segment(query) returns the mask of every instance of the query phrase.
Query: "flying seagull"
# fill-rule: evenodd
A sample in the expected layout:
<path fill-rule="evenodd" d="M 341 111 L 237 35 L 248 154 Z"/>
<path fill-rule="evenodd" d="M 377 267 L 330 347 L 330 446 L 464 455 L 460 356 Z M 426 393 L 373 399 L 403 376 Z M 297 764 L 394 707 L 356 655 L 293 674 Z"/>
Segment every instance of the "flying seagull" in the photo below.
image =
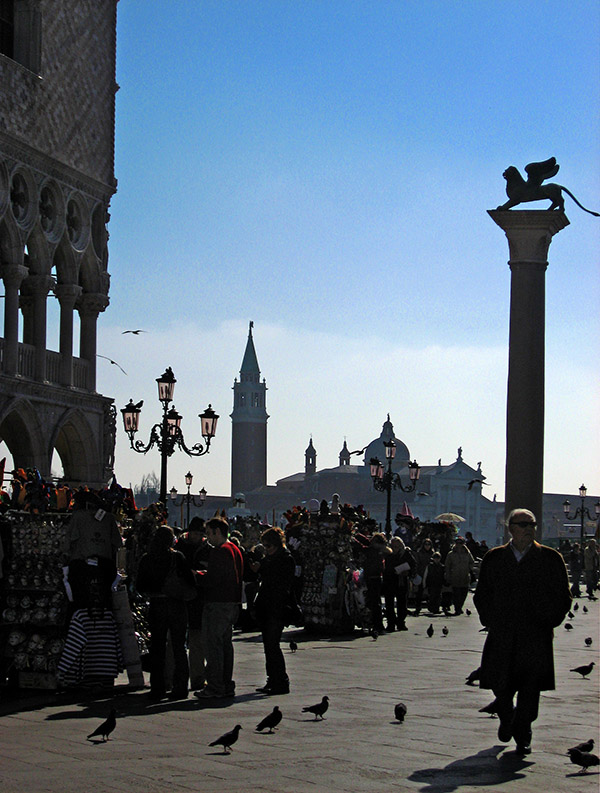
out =
<path fill-rule="evenodd" d="M 214 741 L 209 744 L 210 747 L 222 745 L 224 750 L 224 754 L 228 754 L 232 746 L 238 740 L 239 732 L 242 728 L 238 723 L 233 729 L 233 730 L 224 734 Z"/>
<path fill-rule="evenodd" d="M 471 490 L 474 485 L 478 483 L 484 485 L 488 485 L 489 487 L 489 483 L 486 482 L 481 479 L 473 479 L 468 482 L 468 490 Z"/>
<path fill-rule="evenodd" d="M 122 335 L 130 333 L 135 335 L 139 335 L 141 333 L 146 333 L 147 331 L 140 329 L 136 329 L 134 330 L 127 330 L 122 332 Z"/>
<path fill-rule="evenodd" d="M 116 724 L 116 712 L 114 708 L 110 710 L 108 718 L 87 737 L 87 740 L 100 735 L 104 741 L 108 740 L 109 735 L 114 731 Z"/>
<path fill-rule="evenodd" d="M 115 361 L 106 356 L 98 354 L 97 353 L 97 357 L 99 357 L 108 360 L 111 364 L 116 366 L 127 376 L 127 372 Z"/>

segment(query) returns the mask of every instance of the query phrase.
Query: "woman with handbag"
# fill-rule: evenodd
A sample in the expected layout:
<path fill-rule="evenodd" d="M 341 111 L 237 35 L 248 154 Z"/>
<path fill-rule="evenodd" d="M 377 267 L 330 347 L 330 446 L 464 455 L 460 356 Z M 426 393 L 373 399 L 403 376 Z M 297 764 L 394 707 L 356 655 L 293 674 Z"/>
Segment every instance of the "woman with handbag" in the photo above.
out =
<path fill-rule="evenodd" d="M 150 697 L 154 702 L 166 697 L 165 672 L 165 658 L 168 632 L 170 634 L 174 659 L 173 686 L 169 699 L 187 699 L 189 671 L 186 649 L 187 613 L 186 602 L 195 597 L 195 579 L 182 553 L 173 550 L 174 534 L 170 526 L 162 525 L 155 530 L 150 541 L 148 551 L 140 560 L 136 584 L 138 592 L 149 595 L 150 659 L 151 663 L 150 682 Z"/>
<path fill-rule="evenodd" d="M 256 616 L 261 629 L 266 666 L 267 681 L 265 686 L 257 690 L 261 693 L 272 695 L 289 693 L 289 681 L 280 642 L 292 601 L 295 566 L 294 560 L 285 544 L 285 535 L 281 528 L 274 527 L 262 532 L 261 539 L 265 554 L 264 558 L 259 562 L 252 563 L 252 569 L 259 573 L 260 585 L 255 601 Z"/>

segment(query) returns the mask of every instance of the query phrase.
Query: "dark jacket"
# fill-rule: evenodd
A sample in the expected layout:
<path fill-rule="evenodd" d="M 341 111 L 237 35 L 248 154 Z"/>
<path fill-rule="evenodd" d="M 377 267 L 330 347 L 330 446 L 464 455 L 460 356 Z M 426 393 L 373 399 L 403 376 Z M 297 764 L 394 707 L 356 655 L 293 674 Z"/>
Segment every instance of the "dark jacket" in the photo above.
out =
<path fill-rule="evenodd" d="M 179 551 L 169 550 L 162 554 L 158 555 L 146 553 L 141 557 L 137 573 L 136 586 L 138 592 L 151 596 L 163 595 L 163 586 L 173 558 L 177 566 L 177 573 L 188 583 L 194 585 L 194 577 L 184 557 Z"/>
<path fill-rule="evenodd" d="M 509 543 L 493 549 L 483 557 L 474 601 L 482 624 L 489 629 L 482 655 L 480 687 L 499 690 L 517 683 L 517 688 L 528 686 L 542 690 L 554 690 L 553 629 L 562 622 L 572 604 L 567 573 L 563 558 L 557 551 L 535 542 L 519 563 Z"/>
<path fill-rule="evenodd" d="M 241 604 L 243 571 L 243 559 L 240 549 L 233 543 L 226 541 L 220 546 L 211 548 L 208 560 L 207 570 L 197 570 L 197 582 L 204 590 L 205 603 L 213 602 Z"/>
<path fill-rule="evenodd" d="M 281 547 L 271 556 L 267 555 L 261 560 L 259 569 L 260 585 L 255 601 L 256 614 L 260 623 L 270 616 L 285 620 L 286 609 L 291 605 L 291 595 L 294 583 L 295 563 L 287 548 Z"/>
<path fill-rule="evenodd" d="M 416 563 L 413 555 L 410 549 L 406 548 L 395 553 L 387 554 L 384 558 L 384 563 L 383 582 L 384 590 L 399 588 L 407 588 L 408 584 L 408 578 L 412 578 L 416 569 Z M 407 571 L 399 574 L 396 571 L 396 567 L 407 563 L 409 567 Z"/>

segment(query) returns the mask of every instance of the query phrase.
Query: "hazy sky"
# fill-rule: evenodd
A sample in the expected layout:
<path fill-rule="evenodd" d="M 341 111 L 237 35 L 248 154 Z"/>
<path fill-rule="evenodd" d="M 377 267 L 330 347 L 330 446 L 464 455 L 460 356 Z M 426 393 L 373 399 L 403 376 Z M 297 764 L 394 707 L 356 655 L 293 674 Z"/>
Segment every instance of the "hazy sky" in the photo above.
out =
<path fill-rule="evenodd" d="M 506 237 L 485 212 L 505 201 L 503 169 L 556 155 L 561 168 L 556 180 L 568 186 L 585 206 L 600 211 L 599 56 L 600 8 L 597 2 L 457 1 L 251 0 L 122 0 L 118 7 L 116 170 L 119 186 L 111 208 L 110 239 L 111 306 L 100 319 L 98 352 L 117 360 L 128 376 L 100 358 L 97 387 L 121 408 L 129 398 L 144 399 L 140 436 L 145 439 L 161 414 L 154 380 L 171 364 L 178 380 L 175 399 L 188 445 L 200 440 L 197 416 L 210 401 L 221 418 L 211 454 L 195 461 L 179 451 L 169 461 L 169 484 L 183 491 L 185 471 L 192 470 L 195 490 L 204 485 L 211 494 L 229 494 L 232 385 L 240 367 L 251 319 L 259 362 L 268 386 L 268 483 L 301 469 L 311 433 L 319 468 L 335 466 L 345 437 L 352 450 L 378 436 L 388 411 L 398 435 L 421 464 L 451 463 L 459 445 L 468 464 L 480 462 L 491 485 L 485 495 L 504 497 L 505 419 L 510 274 Z M 600 493 L 598 379 L 600 220 L 582 212 L 567 198 L 568 227 L 552 241 L 547 279 L 545 491 L 575 492 L 583 480 L 591 493 Z M 129 450 L 120 419 L 115 470 L 121 482 L 139 482 L 143 473 L 160 470 L 157 450 L 144 457 Z M 126 328 L 144 328 L 147 334 L 121 336 Z"/>

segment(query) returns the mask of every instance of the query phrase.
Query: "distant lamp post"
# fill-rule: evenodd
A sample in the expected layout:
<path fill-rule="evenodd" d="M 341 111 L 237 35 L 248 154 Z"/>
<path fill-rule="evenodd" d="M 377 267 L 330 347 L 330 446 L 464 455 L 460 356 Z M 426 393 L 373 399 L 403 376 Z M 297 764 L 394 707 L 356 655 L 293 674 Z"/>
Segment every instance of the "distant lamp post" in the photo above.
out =
<path fill-rule="evenodd" d="M 134 437 L 139 428 L 139 418 L 143 401 L 134 404 L 131 399 L 122 412 L 124 428 L 129 437 L 131 447 L 134 451 L 145 454 L 156 445 L 161 455 L 160 501 L 166 505 L 167 491 L 167 461 L 177 447 L 190 456 L 200 456 L 208 453 L 211 441 L 215 434 L 219 416 L 213 411 L 211 405 L 199 416 L 201 424 L 201 433 L 205 444 L 197 443 L 190 448 L 186 446 L 181 428 L 182 417 L 174 407 L 169 407 L 172 400 L 176 381 L 172 370 L 169 366 L 162 376 L 156 379 L 158 387 L 158 398 L 163 407 L 163 420 L 152 427 L 148 443 L 144 444 L 141 440 L 134 441 Z"/>
<path fill-rule="evenodd" d="M 600 500 L 598 500 L 594 506 L 595 516 L 592 516 L 589 511 L 585 506 L 585 500 L 587 493 L 587 489 L 583 483 L 579 489 L 579 495 L 581 499 L 581 506 L 577 508 L 574 515 L 570 515 L 570 503 L 567 499 L 563 503 L 563 511 L 566 519 L 571 520 L 575 520 L 579 515 L 580 519 L 580 541 L 582 545 L 585 538 L 585 532 L 584 521 L 586 517 L 590 520 L 598 521 L 600 518 Z"/>
<path fill-rule="evenodd" d="M 387 493 L 387 503 L 385 529 L 386 537 L 389 539 L 391 535 L 391 493 L 392 489 L 399 489 L 403 492 L 411 492 L 415 490 L 420 473 L 420 468 L 416 461 L 410 462 L 408 466 L 409 472 L 409 477 L 411 484 L 403 487 L 399 474 L 392 471 L 392 466 L 396 451 L 396 443 L 391 439 L 390 441 L 384 441 L 385 452 L 385 456 L 387 460 L 387 470 L 385 470 L 382 462 L 376 458 L 371 458 L 370 463 L 370 470 L 373 481 L 374 488 L 379 491 Z"/>
<path fill-rule="evenodd" d="M 173 486 L 169 492 L 174 506 L 182 506 L 185 502 L 186 506 L 186 522 L 184 528 L 188 528 L 190 521 L 190 505 L 192 504 L 196 507 L 202 507 L 206 499 L 207 492 L 205 488 L 200 489 L 198 496 L 200 502 L 196 504 L 196 496 L 190 492 L 193 479 L 193 475 L 189 471 L 185 476 L 185 481 L 187 488 L 187 493 L 181 495 L 181 501 L 177 503 L 178 490 Z"/>

